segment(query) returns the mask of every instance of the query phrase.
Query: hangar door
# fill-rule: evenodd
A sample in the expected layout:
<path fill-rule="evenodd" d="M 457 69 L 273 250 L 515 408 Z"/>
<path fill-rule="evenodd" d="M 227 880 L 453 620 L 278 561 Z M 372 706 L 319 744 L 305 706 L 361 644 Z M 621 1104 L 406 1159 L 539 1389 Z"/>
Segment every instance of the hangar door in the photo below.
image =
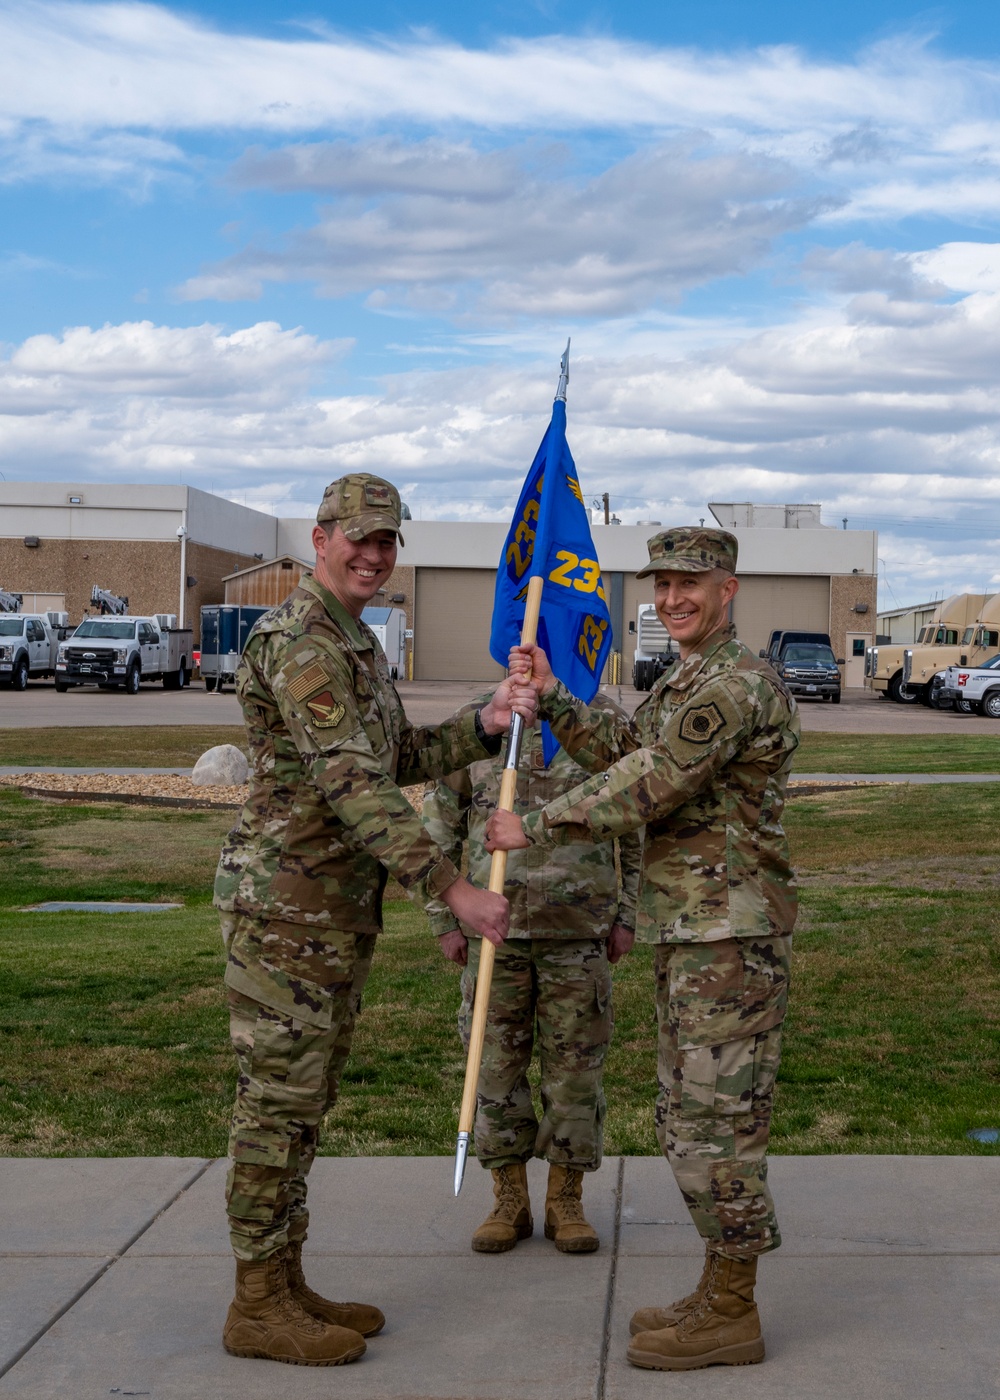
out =
<path fill-rule="evenodd" d="M 755 654 L 766 646 L 772 629 L 784 629 L 829 632 L 830 616 L 830 586 L 828 576 L 741 575 L 740 588 L 733 605 L 733 616 L 738 636 Z"/>
<path fill-rule="evenodd" d="M 417 568 L 416 575 L 414 627 L 414 678 L 418 680 L 469 680 L 498 681 L 505 672 L 490 657 L 489 647 L 495 580 L 495 569 Z"/>

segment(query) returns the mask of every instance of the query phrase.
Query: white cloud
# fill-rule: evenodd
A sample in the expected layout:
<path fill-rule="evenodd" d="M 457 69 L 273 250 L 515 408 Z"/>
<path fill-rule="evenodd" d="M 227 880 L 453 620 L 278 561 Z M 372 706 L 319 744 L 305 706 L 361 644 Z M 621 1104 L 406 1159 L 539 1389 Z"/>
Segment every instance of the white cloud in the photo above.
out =
<path fill-rule="evenodd" d="M 180 292 L 185 299 L 257 297 L 266 281 L 308 280 L 326 297 L 368 291 L 371 304 L 380 308 L 398 305 L 455 315 L 474 308 L 495 323 L 519 315 L 618 315 L 677 297 L 684 288 L 747 270 L 768 254 L 775 237 L 810 220 L 816 205 L 787 195 L 795 176 L 784 164 L 759 156 L 699 152 L 696 142 L 677 140 L 626 158 L 590 180 L 516 175 L 509 155 L 486 156 L 471 199 L 463 193 L 463 172 L 476 170 L 475 154 L 465 149 L 443 153 L 437 145 L 376 142 L 373 147 L 298 149 L 254 157 L 242 166 L 243 179 L 311 183 L 320 178 L 350 189 L 365 175 L 373 189 L 380 180 L 396 192 L 374 204 L 351 197 L 325 211 L 319 224 L 274 250 L 248 249 L 188 281 Z"/>
<path fill-rule="evenodd" d="M 708 500 L 821 500 L 828 522 L 886 520 L 886 539 L 914 533 L 925 544 L 893 554 L 893 586 L 914 596 L 929 584 L 917 563 L 929 547 L 945 583 L 951 563 L 961 572 L 1000 530 L 1000 401 L 993 363 L 1000 326 L 1000 294 L 974 293 L 927 326 L 855 326 L 832 311 L 825 326 L 790 324 L 733 344 L 672 360 L 665 338 L 658 354 L 587 355 L 585 341 L 574 358 L 570 391 L 570 436 L 586 494 L 607 490 L 623 519 L 698 519 Z M 29 338 L 0 363 L 0 463 L 6 475 L 78 480 L 183 478 L 287 512 L 316 497 L 333 474 L 352 469 L 374 469 L 398 481 L 413 509 L 427 518 L 501 518 L 510 508 L 547 419 L 556 364 L 414 372 L 392 376 L 377 394 L 337 396 L 311 388 L 310 376 L 342 348 L 266 322 L 226 335 L 216 327 L 170 328 L 145 322 Z"/>

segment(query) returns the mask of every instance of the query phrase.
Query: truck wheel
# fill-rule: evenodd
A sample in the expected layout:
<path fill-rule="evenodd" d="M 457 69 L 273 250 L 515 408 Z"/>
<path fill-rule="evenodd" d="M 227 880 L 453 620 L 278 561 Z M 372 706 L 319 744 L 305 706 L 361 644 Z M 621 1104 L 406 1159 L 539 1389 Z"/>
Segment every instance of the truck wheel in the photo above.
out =
<path fill-rule="evenodd" d="M 56 693 L 63 694 L 67 692 L 71 687 L 65 682 L 56 679 L 55 684 L 55 689 Z"/>
<path fill-rule="evenodd" d="M 987 717 L 992 718 L 1000 718 L 1000 690 L 995 690 L 989 692 L 980 703 L 980 712 Z"/>
<path fill-rule="evenodd" d="M 12 688 L 17 691 L 25 691 L 28 685 L 29 673 L 28 662 L 23 656 L 15 667 L 12 675 L 11 682 Z"/>
<path fill-rule="evenodd" d="M 204 685 L 207 693 L 212 693 L 216 687 L 216 677 L 211 675 L 204 677 Z"/>
<path fill-rule="evenodd" d="M 963 697 L 954 701 L 954 708 L 957 713 L 964 715 L 970 715 L 978 712 L 978 705 L 971 701 Z"/>
<path fill-rule="evenodd" d="M 890 679 L 888 686 L 888 693 L 890 698 L 897 703 L 904 704 L 912 704 L 917 703 L 918 697 L 914 692 L 908 690 L 904 687 L 901 670 Z"/>
<path fill-rule="evenodd" d="M 839 704 L 841 701 L 841 696 L 840 691 L 836 693 L 831 695 L 830 699 L 833 704 Z"/>
<path fill-rule="evenodd" d="M 138 693 L 140 688 L 140 669 L 138 665 L 131 665 L 127 672 L 124 685 L 125 693 L 129 695 L 134 695 Z"/>
<path fill-rule="evenodd" d="M 650 688 L 650 663 L 645 660 L 635 662 L 633 673 L 633 681 L 634 687 L 638 690 L 645 691 Z"/>

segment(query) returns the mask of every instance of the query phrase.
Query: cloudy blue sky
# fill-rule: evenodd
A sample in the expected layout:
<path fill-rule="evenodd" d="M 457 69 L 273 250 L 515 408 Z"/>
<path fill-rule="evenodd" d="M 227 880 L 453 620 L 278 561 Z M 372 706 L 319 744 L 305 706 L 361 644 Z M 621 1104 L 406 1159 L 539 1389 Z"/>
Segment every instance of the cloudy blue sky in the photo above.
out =
<path fill-rule="evenodd" d="M 283 514 L 306 514 L 328 479 L 347 469 L 374 469 L 398 481 L 416 517 L 498 519 L 509 511 L 545 423 L 566 336 L 574 338 L 569 432 L 586 494 L 608 491 L 622 520 L 693 521 L 711 500 L 821 501 L 826 522 L 879 529 L 885 604 L 1000 585 L 1000 11 L 964 1 L 924 10 L 899 3 L 825 5 L 737 0 L 599 4 L 514 0 L 447 6 L 427 0 L 314 3 L 208 0 L 181 8 L 149 4 L 0 3 L 0 470 L 8 480 L 186 481 Z"/>

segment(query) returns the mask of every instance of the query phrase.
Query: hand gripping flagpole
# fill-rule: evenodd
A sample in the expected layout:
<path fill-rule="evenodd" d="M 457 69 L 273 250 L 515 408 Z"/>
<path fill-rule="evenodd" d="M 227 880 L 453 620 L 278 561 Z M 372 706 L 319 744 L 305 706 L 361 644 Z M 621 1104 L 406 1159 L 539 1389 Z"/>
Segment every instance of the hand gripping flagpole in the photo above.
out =
<path fill-rule="evenodd" d="M 481 941 L 480 955 L 455 1157 L 454 1194 L 458 1195 L 461 1189 L 473 1126 L 495 955 L 494 945 L 484 937 Z M 505 765 L 502 773 L 498 810 L 510 812 L 514 810 L 517 776 L 524 727 L 522 717 L 515 713 L 511 720 Z M 544 580 L 543 572 L 533 572 L 528 581 L 521 644 L 531 646 L 536 640 Z M 498 850 L 493 853 L 488 887 L 491 892 L 503 894 L 508 852 Z M 561 360 L 561 370 L 555 400 L 564 402 L 569 381 L 569 339 Z M 552 434 L 549 444 L 545 473 L 550 478 L 556 467 L 556 445 Z M 542 569 L 545 561 L 533 554 L 532 567 Z M 542 495 L 544 501 L 545 493 L 543 480 Z"/>

